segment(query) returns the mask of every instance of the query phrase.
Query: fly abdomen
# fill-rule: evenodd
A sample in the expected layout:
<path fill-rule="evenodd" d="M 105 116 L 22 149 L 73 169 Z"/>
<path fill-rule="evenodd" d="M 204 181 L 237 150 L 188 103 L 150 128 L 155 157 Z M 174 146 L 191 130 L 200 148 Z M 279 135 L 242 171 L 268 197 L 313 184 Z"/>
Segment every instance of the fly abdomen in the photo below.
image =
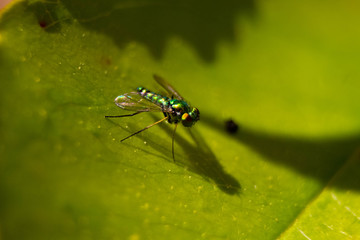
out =
<path fill-rule="evenodd" d="M 157 94 L 143 87 L 139 87 L 138 86 L 137 91 L 141 96 L 147 100 L 152 102 L 156 104 L 164 109 L 166 109 L 169 105 L 169 98 L 167 97 L 165 97 L 159 94 Z"/>

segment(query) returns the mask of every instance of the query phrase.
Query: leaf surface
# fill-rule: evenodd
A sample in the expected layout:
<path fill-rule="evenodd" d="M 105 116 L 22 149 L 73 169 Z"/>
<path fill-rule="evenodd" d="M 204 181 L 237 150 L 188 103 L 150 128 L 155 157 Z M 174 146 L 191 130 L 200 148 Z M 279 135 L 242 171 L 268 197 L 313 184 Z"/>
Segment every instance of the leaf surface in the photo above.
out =
<path fill-rule="evenodd" d="M 204 1 L 81 1 L 16 1 L 2 12 L 0 22 L 0 203 L 0 234 L 5 239 L 274 239 L 360 238 L 359 203 L 359 164 L 360 116 L 359 77 L 360 35 L 358 29 L 360 5 L 351 1 L 329 1 L 326 5 L 320 1 L 290 2 L 282 0 L 272 1 L 226 1 L 218 5 Z M 129 118 L 105 119 L 105 115 L 131 114 L 119 108 L 113 102 L 116 96 L 134 91 L 139 85 L 160 93 L 165 93 L 152 78 L 153 73 L 163 77 L 192 105 L 200 110 L 200 120 L 190 131 L 182 126 L 177 127 L 175 142 L 175 164 L 172 159 L 171 144 L 173 125 L 163 123 L 120 143 L 121 139 L 149 125 L 163 117 L 161 113 L 143 113 Z M 224 125 L 231 118 L 239 127 L 236 133 L 228 133 Z"/>

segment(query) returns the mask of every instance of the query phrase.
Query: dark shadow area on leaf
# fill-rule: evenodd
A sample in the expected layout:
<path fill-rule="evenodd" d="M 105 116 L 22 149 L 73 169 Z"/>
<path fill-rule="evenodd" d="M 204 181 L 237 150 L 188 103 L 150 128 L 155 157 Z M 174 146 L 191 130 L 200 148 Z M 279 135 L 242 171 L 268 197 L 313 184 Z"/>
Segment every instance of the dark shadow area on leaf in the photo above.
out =
<path fill-rule="evenodd" d="M 196 144 L 195 153 L 191 151 L 186 144 L 186 141 L 179 142 L 187 153 L 189 157 L 189 162 L 193 165 L 194 170 L 198 170 L 200 173 L 204 173 L 212 179 L 221 190 L 229 194 L 238 194 L 241 189 L 240 183 L 232 176 L 224 171 L 223 168 L 218 161 L 216 157 L 207 144 L 202 136 L 194 129 L 188 129 L 189 133 Z"/>
<path fill-rule="evenodd" d="M 202 122 L 238 141 L 248 146 L 268 159 L 277 163 L 288 166 L 304 175 L 317 179 L 327 185 L 335 175 L 346 163 L 354 150 L 360 145 L 360 132 L 349 136 L 326 138 L 297 138 L 294 136 L 289 136 L 272 134 L 256 131 L 245 126 L 241 126 L 237 133 L 230 134 L 226 131 L 224 122 L 213 116 L 206 116 L 202 114 Z M 353 179 L 353 183 L 338 182 L 334 182 L 334 186 L 339 188 L 359 190 L 360 184 L 358 179 Z"/>
<path fill-rule="evenodd" d="M 344 183 L 344 186 L 352 186 L 352 189 L 360 189 L 360 177 L 359 179 L 360 173 L 360 148 L 357 148 L 349 159 L 347 163 L 343 166 L 343 168 L 339 170 L 338 175 L 330 182 L 331 186 L 336 186 L 337 181 L 338 182 L 342 182 L 343 185 Z M 342 174 L 344 173 L 345 170 L 346 174 Z"/>
<path fill-rule="evenodd" d="M 214 154 L 206 143 L 203 137 L 192 127 L 188 132 L 195 144 L 189 142 L 178 134 L 175 135 L 175 164 L 184 168 L 200 176 L 206 180 L 213 183 L 222 191 L 231 195 L 240 194 L 241 186 L 239 183 L 234 177 L 227 173 L 226 173 Z M 155 156 L 159 158 L 163 158 L 170 162 L 173 162 L 171 151 L 171 137 L 173 133 L 173 125 L 165 124 L 164 123 L 153 127 L 149 131 L 157 131 L 153 128 L 160 127 L 169 135 L 169 141 L 164 142 L 163 140 L 154 135 L 151 137 L 144 137 L 141 133 L 134 136 L 142 139 L 147 142 L 147 144 L 157 151 L 161 153 L 161 155 L 139 148 L 144 152 Z M 180 146 L 186 155 L 186 157 L 176 157 L 177 150 Z M 127 133 L 124 137 L 131 134 L 137 130 L 132 131 L 126 129 Z M 116 121 L 107 119 L 122 128 L 124 128 Z M 154 121 L 158 120 L 154 115 Z"/>
<path fill-rule="evenodd" d="M 58 4 L 58 1 L 41 1 L 37 2 L 31 3 L 27 6 L 29 11 L 33 12 L 38 22 L 39 27 L 43 29 L 49 33 L 56 33 L 60 32 L 64 23 L 70 23 L 72 20 L 69 15 L 67 15 L 65 10 L 62 5 Z M 20 4 L 27 4 L 24 2 Z"/>
<path fill-rule="evenodd" d="M 216 1 L 197 0 L 193 1 L 189 0 L 178 1 L 172 0 L 142 0 L 126 1 L 122 0 L 112 1 L 89 1 L 81 0 L 77 1 L 61 0 L 74 19 L 75 19 L 86 28 L 109 36 L 121 48 L 125 47 L 127 44 L 135 42 L 145 45 L 156 59 L 162 57 L 168 38 L 175 36 L 179 37 L 189 44 L 195 49 L 202 59 L 208 62 L 214 61 L 217 43 L 222 41 L 233 42 L 235 39 L 235 29 L 239 27 L 236 23 L 236 19 L 240 16 L 246 15 L 252 18 L 255 14 L 255 4 L 253 0 L 224 0 L 220 2 Z"/>
<path fill-rule="evenodd" d="M 240 193 L 241 187 L 240 183 L 232 176 L 230 174 L 226 173 L 214 154 L 200 133 L 196 131 L 196 126 L 187 130 L 195 144 L 192 144 L 184 138 L 179 134 L 175 134 L 175 154 L 177 147 L 181 147 L 186 155 L 186 157 L 178 158 L 177 159 L 175 155 L 175 163 L 182 166 L 206 179 L 207 181 L 212 182 L 221 190 L 226 193 L 232 195 Z M 161 126 L 171 137 L 173 129 L 169 126 L 162 124 Z"/>

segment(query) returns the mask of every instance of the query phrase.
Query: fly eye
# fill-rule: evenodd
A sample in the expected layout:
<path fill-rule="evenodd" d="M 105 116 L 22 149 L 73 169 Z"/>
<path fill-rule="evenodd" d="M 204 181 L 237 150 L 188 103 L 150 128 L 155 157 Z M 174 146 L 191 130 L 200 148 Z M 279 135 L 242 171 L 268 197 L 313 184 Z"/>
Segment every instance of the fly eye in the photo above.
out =
<path fill-rule="evenodd" d="M 192 120 L 191 116 L 187 113 L 184 113 L 182 116 L 182 121 L 191 122 Z"/>
<path fill-rule="evenodd" d="M 181 119 L 183 126 L 187 127 L 191 127 L 194 123 L 194 121 L 192 117 L 187 113 L 184 113 L 181 118 Z"/>
<path fill-rule="evenodd" d="M 193 121 L 195 121 L 195 122 L 199 120 L 200 116 L 200 113 L 198 109 L 197 108 L 193 108 L 191 112 L 190 113 L 191 116 Z"/>

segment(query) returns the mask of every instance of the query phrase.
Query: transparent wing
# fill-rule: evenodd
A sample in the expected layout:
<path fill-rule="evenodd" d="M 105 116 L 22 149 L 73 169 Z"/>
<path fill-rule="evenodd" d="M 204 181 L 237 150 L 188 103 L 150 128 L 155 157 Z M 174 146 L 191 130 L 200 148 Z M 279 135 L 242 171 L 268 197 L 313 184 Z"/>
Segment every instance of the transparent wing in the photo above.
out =
<path fill-rule="evenodd" d="M 159 76 L 155 74 L 153 76 L 157 83 L 161 85 L 169 94 L 179 100 L 183 100 L 182 96 L 175 90 L 173 86 L 169 84 L 166 80 Z"/>
<path fill-rule="evenodd" d="M 125 110 L 139 112 L 162 112 L 166 111 L 159 106 L 145 99 L 140 95 L 136 92 L 130 92 L 132 93 L 127 93 L 116 97 L 114 101 L 117 106 Z"/>

